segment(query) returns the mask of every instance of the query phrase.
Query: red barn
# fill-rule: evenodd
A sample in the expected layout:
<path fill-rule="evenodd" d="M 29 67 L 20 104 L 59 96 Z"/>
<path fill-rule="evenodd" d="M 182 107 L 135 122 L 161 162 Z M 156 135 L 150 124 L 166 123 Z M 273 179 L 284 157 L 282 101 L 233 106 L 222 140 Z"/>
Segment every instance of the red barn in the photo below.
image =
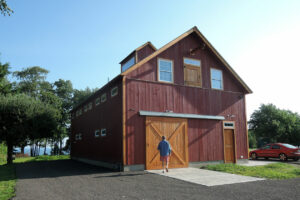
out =
<path fill-rule="evenodd" d="M 251 93 L 251 90 L 200 32 L 196 26 L 170 42 L 158 50 L 149 42 L 136 49 L 121 62 L 121 73 L 72 111 L 71 138 L 71 158 L 77 160 L 106 167 L 118 169 L 126 171 L 131 170 L 157 169 L 161 167 L 159 159 L 159 153 L 156 149 L 162 135 L 166 136 L 172 147 L 172 155 L 170 159 L 170 168 L 196 166 L 202 163 L 224 163 L 241 161 L 248 158 L 248 142 L 245 95 Z"/>

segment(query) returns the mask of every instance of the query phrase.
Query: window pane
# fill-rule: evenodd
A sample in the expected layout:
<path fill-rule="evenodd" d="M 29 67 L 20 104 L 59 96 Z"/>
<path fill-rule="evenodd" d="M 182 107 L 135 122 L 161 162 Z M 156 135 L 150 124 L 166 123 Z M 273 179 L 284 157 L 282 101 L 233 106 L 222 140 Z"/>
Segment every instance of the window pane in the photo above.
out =
<path fill-rule="evenodd" d="M 184 58 L 184 63 L 187 64 L 196 66 L 200 66 L 201 65 L 201 61 L 200 60 L 196 60 L 187 58 Z"/>
<path fill-rule="evenodd" d="M 213 80 L 212 81 L 212 88 L 217 89 L 222 89 L 221 81 Z"/>
<path fill-rule="evenodd" d="M 221 71 L 212 69 L 211 71 L 211 75 L 212 79 L 219 80 L 223 79 L 222 78 Z"/>
<path fill-rule="evenodd" d="M 171 72 L 172 70 L 172 63 L 173 62 L 169 61 L 160 60 L 160 71 L 166 71 Z"/>
<path fill-rule="evenodd" d="M 135 64 L 135 57 L 132 57 L 132 58 L 122 65 L 122 72 L 123 72 Z"/>
<path fill-rule="evenodd" d="M 160 72 L 160 80 L 165 81 L 172 82 L 172 73 L 168 72 Z"/>

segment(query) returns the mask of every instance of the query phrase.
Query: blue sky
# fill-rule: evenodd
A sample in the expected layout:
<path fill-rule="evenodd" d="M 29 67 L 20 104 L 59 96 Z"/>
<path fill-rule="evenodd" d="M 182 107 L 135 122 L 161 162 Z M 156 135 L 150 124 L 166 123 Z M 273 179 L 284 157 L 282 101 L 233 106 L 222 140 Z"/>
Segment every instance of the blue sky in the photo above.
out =
<path fill-rule="evenodd" d="M 249 86 L 255 92 L 247 97 L 248 116 L 262 103 L 273 103 L 280 108 L 289 109 L 300 114 L 300 97 L 297 93 L 299 84 L 298 78 L 300 63 L 297 59 L 300 42 L 300 1 L 283 0 L 253 0 L 249 1 L 235 0 L 191 1 L 132 1 L 68 0 L 28 0 L 24 1 L 16 0 L 8 0 L 8 4 L 16 12 L 10 16 L 0 16 L 1 35 L 0 40 L 0 62 L 10 62 L 13 71 L 32 66 L 40 66 L 49 70 L 48 80 L 52 82 L 60 78 L 72 81 L 74 88 L 82 89 L 88 86 L 92 88 L 100 87 L 120 73 L 120 67 L 119 62 L 133 50 L 144 43 L 150 41 L 159 48 L 194 26 L 198 27 L 199 29 Z"/>

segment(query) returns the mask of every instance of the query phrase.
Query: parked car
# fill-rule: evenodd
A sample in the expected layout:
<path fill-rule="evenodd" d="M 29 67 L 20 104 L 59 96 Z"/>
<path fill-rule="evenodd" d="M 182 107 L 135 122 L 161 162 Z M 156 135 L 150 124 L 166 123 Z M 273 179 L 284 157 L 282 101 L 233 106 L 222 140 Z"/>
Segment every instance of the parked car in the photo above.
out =
<path fill-rule="evenodd" d="M 274 143 L 272 144 L 268 144 L 260 148 L 249 152 L 249 156 L 254 160 L 260 157 L 262 157 L 266 159 L 271 158 L 278 158 L 282 161 L 286 161 L 290 158 L 296 160 L 294 161 L 298 161 L 300 157 L 300 149 L 292 145 L 283 143 Z"/>

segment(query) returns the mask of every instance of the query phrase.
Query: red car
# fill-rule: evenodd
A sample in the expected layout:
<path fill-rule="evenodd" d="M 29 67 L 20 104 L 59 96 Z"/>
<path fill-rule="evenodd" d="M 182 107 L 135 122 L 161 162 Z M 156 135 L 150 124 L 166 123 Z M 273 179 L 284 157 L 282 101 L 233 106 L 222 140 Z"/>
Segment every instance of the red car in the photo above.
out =
<path fill-rule="evenodd" d="M 300 157 L 300 149 L 292 145 L 283 143 L 276 143 L 272 144 L 268 144 L 256 150 L 251 151 L 249 152 L 249 156 L 254 160 L 260 157 L 262 157 L 266 159 L 271 158 L 278 158 L 282 161 L 286 161 L 290 158 L 296 160 L 294 161 L 298 161 Z"/>

